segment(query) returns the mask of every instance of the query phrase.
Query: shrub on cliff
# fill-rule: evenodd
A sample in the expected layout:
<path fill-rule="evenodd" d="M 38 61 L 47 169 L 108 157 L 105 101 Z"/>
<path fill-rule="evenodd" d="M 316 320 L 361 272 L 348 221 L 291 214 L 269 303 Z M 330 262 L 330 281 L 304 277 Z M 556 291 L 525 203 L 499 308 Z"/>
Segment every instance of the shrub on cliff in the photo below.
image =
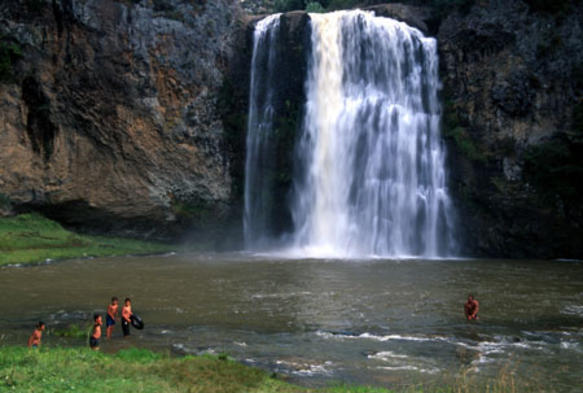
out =
<path fill-rule="evenodd" d="M 296 10 L 301 10 L 305 9 L 306 5 L 306 1 L 304 0 L 275 0 L 274 5 L 274 10 L 277 12 L 286 12 Z"/>
<path fill-rule="evenodd" d="M 7 81 L 11 80 L 14 76 L 13 68 L 15 63 L 22 57 L 22 49 L 17 43 L 11 42 L 5 37 L 0 37 L 0 81 Z"/>
<path fill-rule="evenodd" d="M 306 12 L 313 13 L 321 13 L 326 11 L 324 7 L 318 2 L 311 2 L 309 3 L 308 3 L 305 9 Z"/>

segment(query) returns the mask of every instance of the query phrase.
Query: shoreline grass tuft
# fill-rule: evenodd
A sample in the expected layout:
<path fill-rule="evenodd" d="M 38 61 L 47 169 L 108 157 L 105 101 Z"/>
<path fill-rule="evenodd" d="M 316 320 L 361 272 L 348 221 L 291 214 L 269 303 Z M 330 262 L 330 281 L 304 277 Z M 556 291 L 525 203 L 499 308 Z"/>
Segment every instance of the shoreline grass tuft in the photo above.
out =
<path fill-rule="evenodd" d="M 109 237 L 82 235 L 66 230 L 59 224 L 37 213 L 30 213 L 12 217 L 0 218 L 0 265 L 31 263 L 39 263 L 47 260 L 92 257 L 114 256 L 136 254 L 151 254 L 167 252 L 172 250 L 171 246 L 166 244 L 129 239 Z"/>

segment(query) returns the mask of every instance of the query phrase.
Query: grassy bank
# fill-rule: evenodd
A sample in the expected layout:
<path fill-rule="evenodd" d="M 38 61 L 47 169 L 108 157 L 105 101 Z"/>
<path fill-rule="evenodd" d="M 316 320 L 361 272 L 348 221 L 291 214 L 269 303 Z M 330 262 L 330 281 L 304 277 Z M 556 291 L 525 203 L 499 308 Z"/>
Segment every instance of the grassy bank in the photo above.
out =
<path fill-rule="evenodd" d="M 33 213 L 0 219 L 0 265 L 20 263 L 28 263 L 45 261 L 47 259 L 61 259 L 94 256 L 107 256 L 137 254 L 146 254 L 170 251 L 170 245 L 128 239 L 81 235 L 65 230 L 61 225 L 38 214 Z"/>
<path fill-rule="evenodd" d="M 123 350 L 114 355 L 108 355 L 86 349 L 70 349 L 56 348 L 33 351 L 19 347 L 0 348 L 0 391 L 37 392 L 113 392 L 117 393 L 128 392 L 176 393 L 187 392 L 221 393 L 236 392 L 297 392 L 301 389 L 272 377 L 263 371 L 245 366 L 233 361 L 209 356 L 173 358 L 144 350 L 135 349 Z"/>
<path fill-rule="evenodd" d="M 422 392 L 459 393 L 482 392 L 496 393 L 513 392 L 533 392 L 542 390 L 518 387 L 509 374 L 504 374 L 491 384 L 474 384 L 472 380 L 464 378 L 453 383 L 436 386 L 410 385 L 393 390 L 374 387 L 340 385 L 317 389 L 310 389 L 285 382 L 277 375 L 246 366 L 222 356 L 190 356 L 178 358 L 141 349 L 127 349 L 111 355 L 80 348 L 47 348 L 32 350 L 22 347 L 0 347 L 0 392 L 41 392 L 46 393 L 76 391 L 74 392 L 157 393 L 288 393 L 294 392 L 317 393 L 373 393 Z"/>

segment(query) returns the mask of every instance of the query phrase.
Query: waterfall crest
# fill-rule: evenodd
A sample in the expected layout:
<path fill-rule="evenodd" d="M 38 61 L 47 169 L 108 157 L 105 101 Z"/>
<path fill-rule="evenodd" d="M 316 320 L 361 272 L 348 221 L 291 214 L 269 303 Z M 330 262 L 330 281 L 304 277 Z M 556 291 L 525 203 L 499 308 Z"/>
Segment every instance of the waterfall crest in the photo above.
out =
<path fill-rule="evenodd" d="M 294 227 L 288 245 L 301 255 L 317 257 L 351 257 L 374 256 L 397 257 L 414 256 L 435 257 L 451 255 L 455 247 L 452 218 L 452 208 L 446 187 L 445 152 L 439 133 L 440 109 L 437 93 L 439 85 L 437 48 L 436 41 L 403 23 L 387 18 L 375 17 L 373 13 L 356 10 L 311 15 L 311 51 L 305 88 L 306 96 L 304 121 L 295 145 L 295 167 L 291 203 Z M 254 155 L 257 148 L 248 137 L 247 177 L 259 176 L 248 171 L 253 169 L 249 160 L 265 157 Z M 261 128 L 252 129 L 252 112 L 250 108 L 249 137 Z M 260 42 L 257 28 L 255 46 Z M 246 211 L 246 231 L 250 228 Z"/>

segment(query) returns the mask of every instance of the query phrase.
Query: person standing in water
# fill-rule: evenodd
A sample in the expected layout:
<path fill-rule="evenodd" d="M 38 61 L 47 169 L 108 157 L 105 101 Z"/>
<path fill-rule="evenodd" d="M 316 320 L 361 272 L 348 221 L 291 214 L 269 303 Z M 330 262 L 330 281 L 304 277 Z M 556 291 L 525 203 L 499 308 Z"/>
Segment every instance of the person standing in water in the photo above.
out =
<path fill-rule="evenodd" d="M 130 335 L 130 328 L 132 312 L 131 307 L 131 300 L 130 298 L 126 298 L 124 302 L 124 307 L 123 305 L 121 316 L 121 320 L 123 335 L 125 337 Z"/>
<path fill-rule="evenodd" d="M 478 314 L 477 316 L 479 309 L 479 302 L 475 299 L 474 298 L 472 294 L 471 293 L 468 297 L 467 301 L 464 305 L 464 310 L 467 320 L 475 320 L 479 319 Z"/>
<path fill-rule="evenodd" d="M 43 331 L 45 330 L 45 326 L 44 322 L 40 321 L 39 321 L 35 329 L 29 338 L 27 344 L 29 348 L 37 348 L 41 345 L 42 335 Z"/>
<path fill-rule="evenodd" d="M 107 307 L 106 324 L 106 338 L 110 340 L 118 313 L 118 298 L 114 296 L 111 300 L 111 304 Z"/>
<path fill-rule="evenodd" d="M 98 314 L 94 314 L 94 324 L 92 334 L 89 341 L 90 347 L 93 350 L 99 350 L 99 340 L 101 336 L 102 317 Z"/>

